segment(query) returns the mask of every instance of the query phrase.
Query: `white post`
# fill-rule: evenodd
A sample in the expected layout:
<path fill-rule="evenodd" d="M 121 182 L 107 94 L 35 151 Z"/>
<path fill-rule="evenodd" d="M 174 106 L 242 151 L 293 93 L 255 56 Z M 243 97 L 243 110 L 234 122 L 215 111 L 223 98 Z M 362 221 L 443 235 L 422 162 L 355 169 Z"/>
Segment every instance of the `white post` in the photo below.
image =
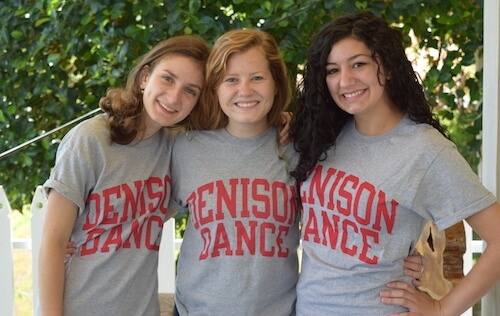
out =
<path fill-rule="evenodd" d="M 40 250 L 42 233 L 45 216 L 46 198 L 43 192 L 42 186 L 37 186 L 31 205 L 30 214 L 31 212 L 31 225 L 32 255 L 32 273 L 33 279 L 32 283 L 33 297 L 33 306 L 34 314 L 35 316 L 39 305 L 39 298 L 38 283 L 39 279 L 38 272 L 39 252 Z"/>
<path fill-rule="evenodd" d="M 0 315 L 14 315 L 14 288 L 13 265 L 12 240 L 12 233 L 10 220 L 11 208 L 3 187 L 0 184 L 0 274 L 2 277 L 0 283 Z"/>
<path fill-rule="evenodd" d="M 498 199 L 500 196 L 500 176 L 499 178 L 500 164 L 499 157 L 500 151 L 499 132 L 498 125 L 500 118 L 498 109 L 500 97 L 500 50 L 499 46 L 500 38 L 500 4 L 498 0 L 484 0 L 484 55 L 483 100 L 483 130 L 482 134 L 483 138 L 482 147 L 483 156 L 482 167 L 485 172 L 482 173 L 483 182 L 487 188 L 495 194 Z M 481 300 L 481 316 L 487 316 L 500 315 L 500 283 Z"/>
<path fill-rule="evenodd" d="M 175 268 L 175 250 L 176 252 L 175 243 L 175 220 L 176 219 L 172 218 L 163 224 L 163 228 L 161 241 L 159 254 L 158 277 L 159 282 L 158 289 L 159 293 L 175 293 L 175 279 L 176 275 Z"/>

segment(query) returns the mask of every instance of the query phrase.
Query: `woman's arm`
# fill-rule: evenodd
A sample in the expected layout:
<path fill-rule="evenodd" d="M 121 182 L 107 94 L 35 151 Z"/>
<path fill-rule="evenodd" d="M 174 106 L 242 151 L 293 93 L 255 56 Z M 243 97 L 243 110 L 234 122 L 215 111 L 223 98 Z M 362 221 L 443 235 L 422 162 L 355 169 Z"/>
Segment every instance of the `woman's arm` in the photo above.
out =
<path fill-rule="evenodd" d="M 40 311 L 42 316 L 51 315 L 63 315 L 63 309 L 64 277 L 65 277 L 64 264 L 67 244 L 71 234 L 78 212 L 78 207 L 71 201 L 56 191 L 52 189 L 49 194 L 41 243 L 40 253 L 39 272 L 40 282 L 39 286 L 40 300 Z"/>
<path fill-rule="evenodd" d="M 402 313 L 399 315 L 410 315 L 410 312 L 416 313 L 423 315 L 460 315 L 483 297 L 496 283 L 500 281 L 500 235 L 497 228 L 500 227 L 500 204 L 496 203 L 468 218 L 467 221 L 474 231 L 486 242 L 487 246 L 477 262 L 470 271 L 442 300 L 438 301 L 432 299 L 426 294 L 405 283 L 399 282 L 392 282 L 387 285 L 396 290 L 381 291 L 382 302 L 388 304 L 396 304 L 401 305 L 409 309 L 409 313 Z"/>

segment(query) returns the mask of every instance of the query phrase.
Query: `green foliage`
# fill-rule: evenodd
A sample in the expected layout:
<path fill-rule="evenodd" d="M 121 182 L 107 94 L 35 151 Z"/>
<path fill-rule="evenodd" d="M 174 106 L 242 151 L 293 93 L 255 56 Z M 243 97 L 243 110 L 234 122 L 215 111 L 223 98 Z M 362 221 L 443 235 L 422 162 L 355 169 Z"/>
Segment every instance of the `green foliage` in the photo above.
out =
<path fill-rule="evenodd" d="M 480 141 L 476 136 L 480 129 L 480 105 L 482 96 L 481 71 L 475 70 L 476 56 L 481 53 L 483 28 L 482 1 L 429 0 L 424 3 L 411 0 L 359 0 L 355 1 L 333 0 L 329 1 L 313 0 L 242 0 L 224 1 L 190 0 L 172 1 L 150 0 L 145 1 L 131 0 L 5 0 L 0 7 L 0 108 L 0 153 L 38 136 L 98 107 L 98 101 L 108 87 L 121 85 L 136 59 L 161 40 L 179 34 L 199 34 L 211 43 L 228 29 L 247 27 L 259 27 L 271 33 L 278 41 L 293 78 L 301 71 L 297 66 L 304 62 L 306 51 L 314 33 L 334 17 L 361 9 L 371 10 L 401 28 L 404 34 L 414 33 L 413 42 L 421 53 L 433 49 L 435 53 L 419 55 L 430 65 L 422 79 L 433 103 L 450 124 L 452 133 L 457 135 L 460 149 L 473 166 L 477 165 Z M 45 181 L 53 164 L 58 143 L 68 129 L 64 129 L 0 160 L 0 183 L 5 187 L 13 207 L 18 208 L 31 200 L 34 188 Z M 407 35 L 407 44 L 413 43 Z"/>

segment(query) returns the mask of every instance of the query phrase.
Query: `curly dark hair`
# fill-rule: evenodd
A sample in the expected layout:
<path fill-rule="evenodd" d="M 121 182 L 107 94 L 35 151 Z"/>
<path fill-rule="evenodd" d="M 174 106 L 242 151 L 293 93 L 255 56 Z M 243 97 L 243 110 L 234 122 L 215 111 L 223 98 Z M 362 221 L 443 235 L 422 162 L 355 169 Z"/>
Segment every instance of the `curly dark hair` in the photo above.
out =
<path fill-rule="evenodd" d="M 210 49 L 206 41 L 197 36 L 191 35 L 180 35 L 161 41 L 147 53 L 140 58 L 138 63 L 129 73 L 125 88 L 112 88 L 108 90 L 106 95 L 100 100 L 99 104 L 101 109 L 108 114 L 108 121 L 111 141 L 122 145 L 131 143 L 142 129 L 142 118 L 144 107 L 140 84 L 147 66 L 151 71 L 165 56 L 174 55 L 189 57 L 201 64 L 204 71 Z M 188 124 L 188 118 L 175 125 L 179 127 L 182 127 Z M 192 111 L 196 111 L 198 107 L 195 107 Z"/>
<path fill-rule="evenodd" d="M 353 116 L 339 108 L 330 95 L 326 82 L 326 62 L 333 45 L 346 38 L 353 38 L 362 42 L 370 49 L 373 60 L 387 72 L 391 75 L 391 80 L 385 81 L 385 89 L 390 99 L 400 112 L 406 113 L 411 120 L 420 123 L 426 123 L 434 127 L 446 137 L 449 138 L 445 129 L 441 126 L 428 101 L 421 83 L 405 53 L 402 34 L 397 30 L 391 27 L 384 21 L 370 12 L 364 11 L 358 13 L 343 16 L 329 23 L 320 30 L 315 37 L 308 51 L 303 80 L 300 82 L 296 107 L 297 111 L 292 122 L 290 134 L 296 150 L 300 153 L 299 161 L 292 175 L 297 181 L 297 186 L 306 179 L 319 160 L 325 160 L 327 149 L 334 145 L 337 137 L 346 123 Z"/>

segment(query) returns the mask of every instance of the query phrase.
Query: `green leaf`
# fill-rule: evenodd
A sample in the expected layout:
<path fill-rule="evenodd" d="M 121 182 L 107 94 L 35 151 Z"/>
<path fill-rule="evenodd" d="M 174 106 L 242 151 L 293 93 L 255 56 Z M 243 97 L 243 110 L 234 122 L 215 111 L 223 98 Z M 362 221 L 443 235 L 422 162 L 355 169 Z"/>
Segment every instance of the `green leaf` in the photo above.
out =
<path fill-rule="evenodd" d="M 133 38 L 134 37 L 143 31 L 143 30 L 136 25 L 129 25 L 125 30 L 125 35 L 126 35 Z"/>
<path fill-rule="evenodd" d="M 261 4 L 261 8 L 267 11 L 271 11 L 272 9 L 271 2 L 269 1 L 263 1 Z"/>
<path fill-rule="evenodd" d="M 35 23 L 35 27 L 38 27 L 45 23 L 49 22 L 51 19 L 47 17 L 46 18 L 42 18 L 37 20 Z"/>
<path fill-rule="evenodd" d="M 92 22 L 93 18 L 91 15 L 85 15 L 81 20 L 81 24 L 83 25 L 87 25 Z"/>
<path fill-rule="evenodd" d="M 27 167 L 34 165 L 33 164 L 33 162 L 32 158 L 27 155 L 24 155 L 22 156 L 23 160 L 23 165 Z"/>
<path fill-rule="evenodd" d="M 438 23 L 444 25 L 452 25 L 460 23 L 462 21 L 460 17 L 459 16 L 451 15 L 440 15 L 437 20 Z"/>
<path fill-rule="evenodd" d="M 190 0 L 189 3 L 189 12 L 193 13 L 197 13 L 200 10 L 201 6 L 201 1 L 199 0 Z"/>
<path fill-rule="evenodd" d="M 17 39 L 21 39 L 23 36 L 24 35 L 22 31 L 18 30 L 15 30 L 10 33 L 10 34 L 13 38 Z"/>
<path fill-rule="evenodd" d="M 122 17 L 124 12 L 123 11 L 124 7 L 125 9 L 125 4 L 123 3 L 115 3 L 112 8 L 110 14 L 110 18 L 115 19 L 123 18 Z"/>
<path fill-rule="evenodd" d="M 50 54 L 47 58 L 47 62 L 50 64 L 48 65 L 57 64 L 61 58 L 60 54 L 52 53 L 54 54 Z"/>
<path fill-rule="evenodd" d="M 7 114 L 12 115 L 16 112 L 17 109 L 15 105 L 9 105 L 7 108 Z"/>
<path fill-rule="evenodd" d="M 25 67 L 27 62 L 25 59 L 20 59 L 12 61 L 12 64 L 15 66 L 13 67 L 19 68 L 21 69 Z"/>

